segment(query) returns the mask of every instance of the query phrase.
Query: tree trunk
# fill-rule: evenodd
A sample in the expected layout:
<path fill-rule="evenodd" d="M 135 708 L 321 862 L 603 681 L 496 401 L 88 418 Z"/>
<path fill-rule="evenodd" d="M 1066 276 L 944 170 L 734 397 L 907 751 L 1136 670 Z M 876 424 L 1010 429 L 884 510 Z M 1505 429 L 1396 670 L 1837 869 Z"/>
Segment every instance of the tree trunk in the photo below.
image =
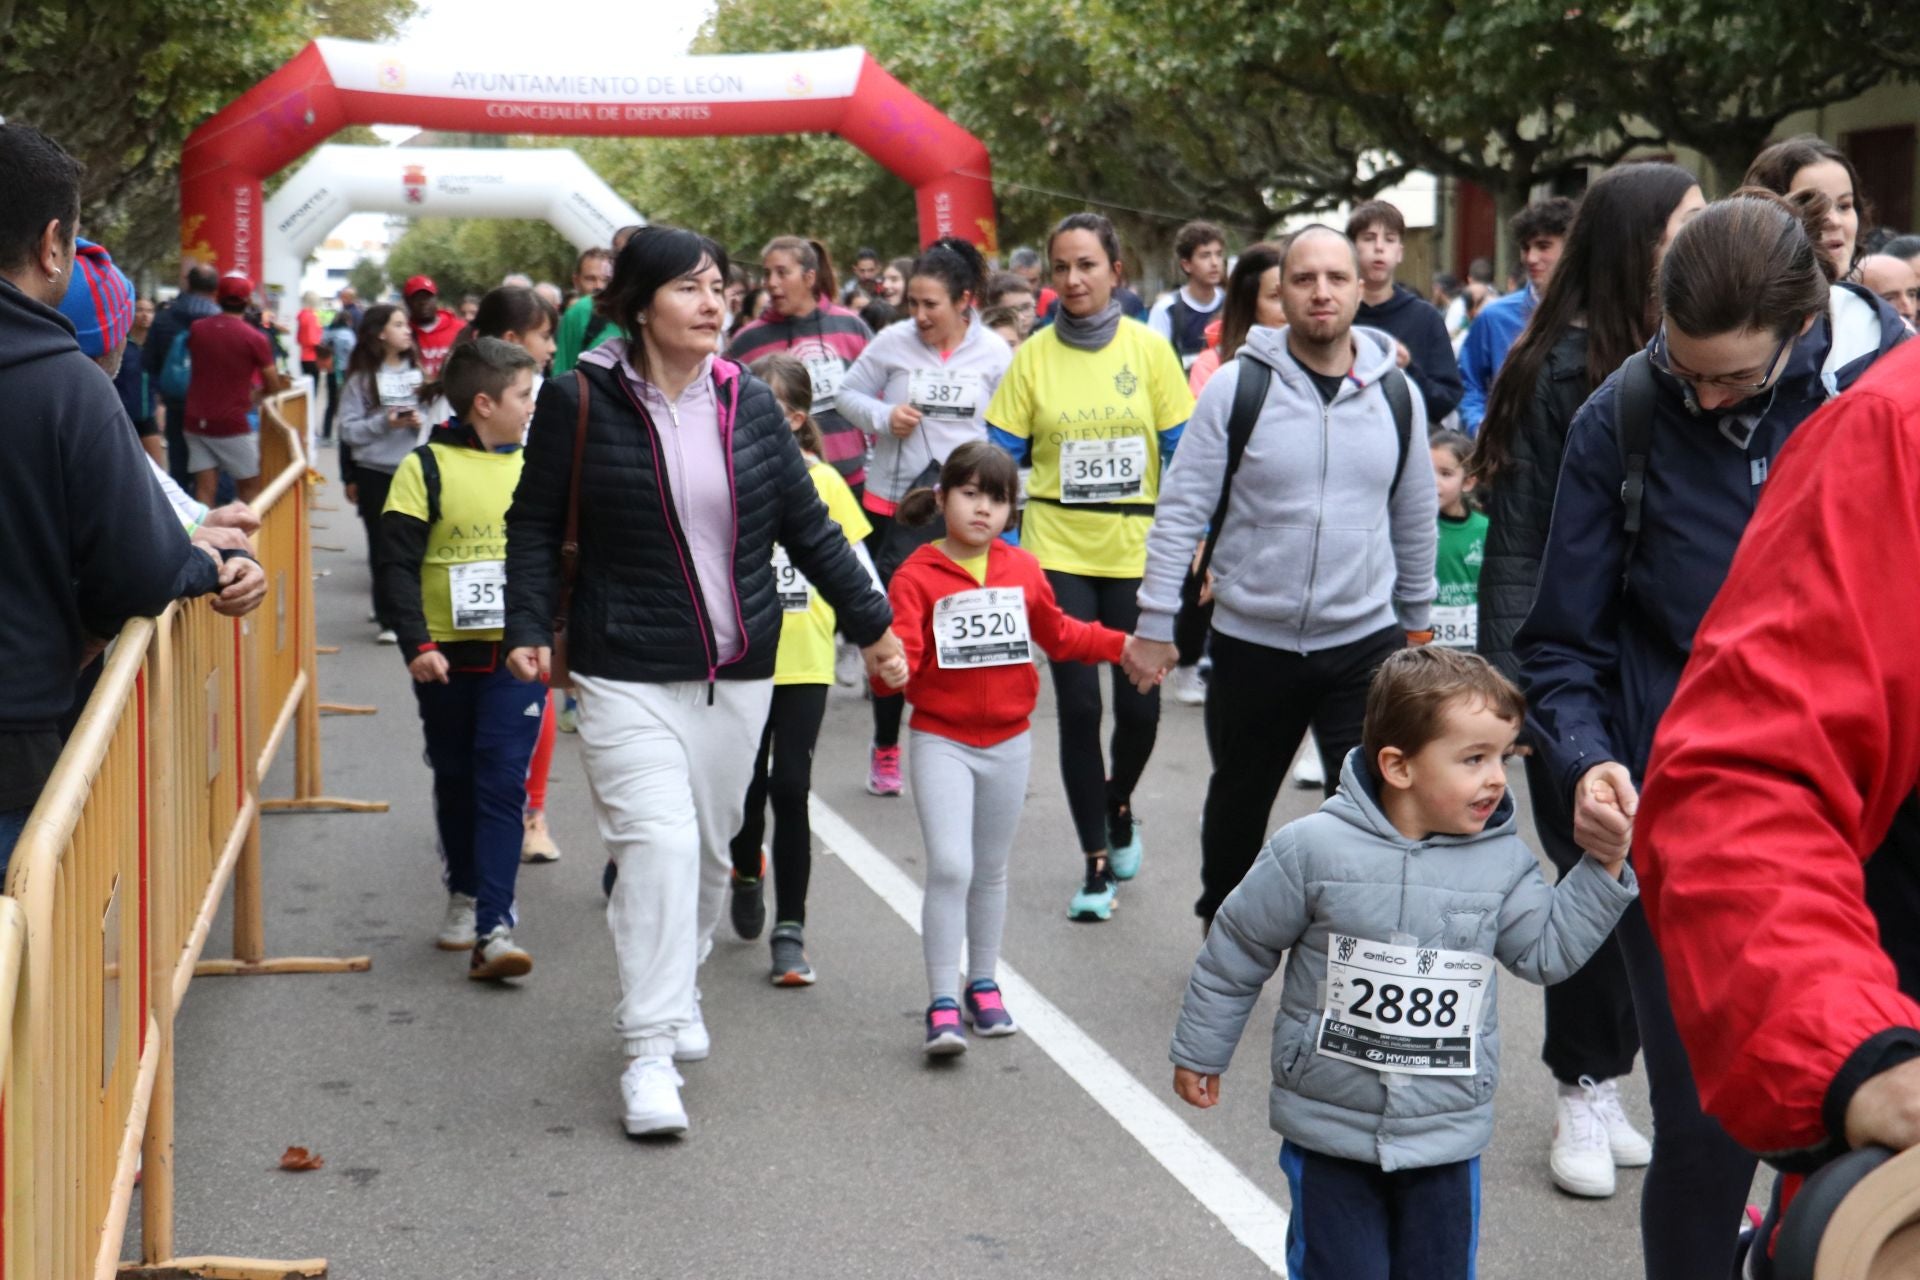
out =
<path fill-rule="evenodd" d="M 1520 271 L 1519 253 L 1510 231 L 1511 220 L 1530 201 L 1533 178 L 1531 168 L 1508 174 L 1506 181 L 1493 189 L 1496 212 L 1496 241 L 1495 278 L 1497 286 L 1504 291 L 1509 275 Z"/>

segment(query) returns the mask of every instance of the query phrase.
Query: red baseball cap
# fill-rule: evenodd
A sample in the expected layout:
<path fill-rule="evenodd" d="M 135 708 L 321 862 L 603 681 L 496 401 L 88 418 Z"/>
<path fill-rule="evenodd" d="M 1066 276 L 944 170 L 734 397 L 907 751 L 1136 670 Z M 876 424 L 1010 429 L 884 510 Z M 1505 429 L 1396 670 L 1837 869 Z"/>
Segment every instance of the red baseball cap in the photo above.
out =
<path fill-rule="evenodd" d="M 216 297 L 221 300 L 250 300 L 254 291 L 254 283 L 246 276 L 237 272 L 233 272 L 222 276 L 217 284 Z"/>
<path fill-rule="evenodd" d="M 416 293 L 423 292 L 437 296 L 437 288 L 433 280 L 428 276 L 423 274 L 413 276 L 406 281 L 403 288 L 403 296 L 411 296 Z"/>

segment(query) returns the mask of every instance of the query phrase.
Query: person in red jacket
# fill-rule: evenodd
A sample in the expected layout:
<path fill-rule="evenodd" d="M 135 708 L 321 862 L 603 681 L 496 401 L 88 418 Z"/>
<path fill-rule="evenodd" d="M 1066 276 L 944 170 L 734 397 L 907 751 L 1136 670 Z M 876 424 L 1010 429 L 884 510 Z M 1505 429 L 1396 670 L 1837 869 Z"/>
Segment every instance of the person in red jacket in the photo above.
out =
<path fill-rule="evenodd" d="M 1920 665 L 1912 661 L 1920 622 L 1920 595 L 1908 586 L 1920 545 L 1920 344 L 1906 343 L 1808 421 L 1784 450 L 1716 601 L 1701 623 L 1684 677 L 1658 731 L 1637 820 L 1635 855 L 1647 917 L 1665 961 L 1673 1011 L 1705 1109 L 1739 1142 L 1789 1175 L 1804 1174 L 1855 1146 L 1920 1146 L 1920 845 L 1914 800 L 1920 765 Z M 1776 1194 L 1774 1217 L 1799 1187 L 1790 1175 Z"/>
<path fill-rule="evenodd" d="M 964 1052 L 959 967 L 962 936 L 968 944 L 966 1016 L 980 1036 L 1011 1035 L 1017 1030 L 994 979 L 1005 917 L 1009 855 L 1026 789 L 1031 755 L 1029 725 L 1040 685 L 1031 650 L 1036 643 L 1053 662 L 1119 663 L 1127 638 L 1122 632 L 1065 615 L 1035 557 L 1001 540 L 1018 486 L 1017 467 L 1008 453 L 980 440 L 956 447 L 941 468 L 937 490 L 918 489 L 904 496 L 894 518 L 911 526 L 945 517 L 946 537 L 913 551 L 889 583 L 894 622 L 910 672 L 904 693 L 911 710 L 908 766 L 928 859 L 921 934 L 932 1001 L 926 1015 L 925 1053 L 938 1057 Z"/>

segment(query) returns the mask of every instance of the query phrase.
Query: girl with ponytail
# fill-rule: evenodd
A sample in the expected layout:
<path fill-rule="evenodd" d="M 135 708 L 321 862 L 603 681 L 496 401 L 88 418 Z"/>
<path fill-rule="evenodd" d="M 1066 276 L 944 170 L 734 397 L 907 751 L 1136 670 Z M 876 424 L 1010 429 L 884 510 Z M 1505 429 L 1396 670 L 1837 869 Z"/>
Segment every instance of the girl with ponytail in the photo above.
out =
<path fill-rule="evenodd" d="M 937 241 L 908 266 L 905 300 L 912 321 L 883 330 L 857 359 L 840 389 L 840 409 L 871 441 L 871 459 L 862 503 L 874 528 L 870 549 L 883 584 L 913 550 L 936 535 L 931 528 L 922 535 L 897 519 L 897 506 L 911 490 L 928 488 L 957 447 L 987 439 L 985 413 L 1013 357 L 1005 341 L 979 322 L 978 305 L 988 272 L 983 256 L 972 243 L 952 237 Z M 898 795 L 902 788 L 899 741 L 904 702 L 894 694 L 874 698 L 874 736 L 869 755 L 868 791 L 878 796 Z"/>

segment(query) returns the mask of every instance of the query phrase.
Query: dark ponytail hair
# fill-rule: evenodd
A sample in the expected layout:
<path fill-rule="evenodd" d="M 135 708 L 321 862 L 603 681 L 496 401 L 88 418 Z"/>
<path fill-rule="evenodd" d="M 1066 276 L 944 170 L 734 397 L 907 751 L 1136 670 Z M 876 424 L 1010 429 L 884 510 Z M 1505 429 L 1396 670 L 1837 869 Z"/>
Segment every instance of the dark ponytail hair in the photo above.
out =
<path fill-rule="evenodd" d="M 482 298 L 473 322 L 463 332 L 463 336 L 502 338 L 510 332 L 525 336 L 545 328 L 557 329 L 559 317 L 552 305 L 530 288 L 519 286 L 502 286 L 491 290 Z"/>
<path fill-rule="evenodd" d="M 811 377 L 805 365 L 792 356 L 782 353 L 772 353 L 752 363 L 748 371 L 768 384 L 784 411 L 800 413 L 805 416 L 804 422 L 794 433 L 802 449 L 818 459 L 824 453 L 819 427 L 811 415 L 813 393 Z"/>
<path fill-rule="evenodd" d="M 1659 291 L 1665 320 L 1689 336 L 1704 338 L 1726 333 L 1764 330 L 1783 340 L 1798 331 L 1808 318 L 1827 309 L 1830 290 L 1819 253 L 1802 226 L 1797 213 L 1776 196 L 1740 195 L 1711 204 L 1677 233 L 1661 265 Z"/>
<path fill-rule="evenodd" d="M 905 275 L 908 280 L 923 277 L 939 280 L 947 290 L 951 300 L 958 306 L 963 296 L 970 295 L 973 305 L 978 306 L 983 296 L 987 274 L 987 264 L 979 249 L 969 241 L 956 237 L 943 237 L 927 248 L 911 264 Z"/>
<path fill-rule="evenodd" d="M 1016 500 L 1019 484 L 1018 468 L 1012 457 L 997 446 L 985 441 L 970 441 L 956 448 L 942 465 L 937 483 L 938 489 L 919 488 L 907 493 L 896 509 L 895 520 L 909 527 L 922 527 L 933 523 L 941 511 L 941 495 L 969 484 L 976 485 L 994 499 L 1011 503 Z"/>
<path fill-rule="evenodd" d="M 816 298 L 829 302 L 837 301 L 838 295 L 837 279 L 828 249 L 820 240 L 788 235 L 774 238 L 762 250 L 762 258 L 776 252 L 791 254 L 803 272 L 816 273 L 814 288 Z"/>
<path fill-rule="evenodd" d="M 1217 354 L 1223 363 L 1235 358 L 1249 331 L 1257 322 L 1259 297 L 1265 271 L 1281 266 L 1283 255 L 1282 246 L 1272 242 L 1260 242 L 1247 247 L 1239 257 L 1230 276 L 1221 313 L 1221 328 Z"/>
<path fill-rule="evenodd" d="M 1060 221 L 1049 235 L 1047 252 L 1050 260 L 1054 243 L 1060 235 L 1074 231 L 1090 231 L 1097 237 L 1109 259 L 1110 264 L 1116 268 L 1116 279 L 1122 259 L 1119 239 L 1111 221 L 1103 215 L 1087 211 L 1067 215 Z"/>
<path fill-rule="evenodd" d="M 1531 320 L 1506 356 L 1496 377 L 1469 468 L 1476 480 L 1491 484 L 1511 462 L 1513 441 L 1534 400 L 1536 388 L 1553 348 L 1576 322 L 1583 320 L 1587 331 L 1586 388 L 1588 394 L 1632 354 L 1646 346 L 1659 320 L 1654 276 L 1659 247 L 1672 213 L 1698 181 L 1690 171 L 1672 164 L 1653 162 L 1623 165 L 1606 172 L 1589 187 L 1576 213 L 1560 260 Z"/>

